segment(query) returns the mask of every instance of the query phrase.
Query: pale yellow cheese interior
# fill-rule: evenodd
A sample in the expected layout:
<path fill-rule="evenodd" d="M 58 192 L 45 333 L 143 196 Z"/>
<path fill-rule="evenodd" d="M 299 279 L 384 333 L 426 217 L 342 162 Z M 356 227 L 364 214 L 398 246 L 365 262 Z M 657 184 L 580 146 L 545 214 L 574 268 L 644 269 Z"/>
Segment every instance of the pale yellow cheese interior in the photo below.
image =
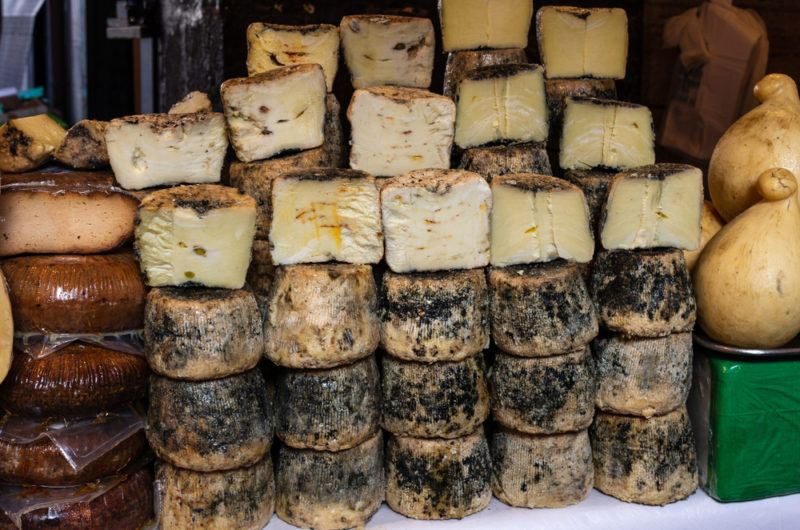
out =
<path fill-rule="evenodd" d="M 533 0 L 440 0 L 440 18 L 444 51 L 465 50 L 483 48 L 525 48 L 528 43 L 528 36 L 533 10 Z"/>

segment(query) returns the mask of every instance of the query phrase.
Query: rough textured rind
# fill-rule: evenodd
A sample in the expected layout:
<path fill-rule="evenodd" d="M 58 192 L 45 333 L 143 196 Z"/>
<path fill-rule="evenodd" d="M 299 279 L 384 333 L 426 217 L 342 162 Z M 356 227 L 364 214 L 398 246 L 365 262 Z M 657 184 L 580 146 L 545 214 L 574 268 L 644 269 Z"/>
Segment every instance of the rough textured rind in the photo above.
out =
<path fill-rule="evenodd" d="M 188 93 L 181 99 L 172 105 L 168 111 L 168 114 L 179 114 L 203 112 L 212 112 L 213 110 L 211 101 L 206 93 L 199 91 L 192 91 Z"/>
<path fill-rule="evenodd" d="M 567 97 L 588 97 L 606 99 L 617 99 L 616 82 L 612 79 L 577 78 L 579 79 L 545 79 L 545 87 L 550 127 L 548 141 L 548 146 L 555 149 L 559 147 L 562 130 L 562 119 Z"/>
<path fill-rule="evenodd" d="M 397 358 L 421 362 L 454 361 L 462 360 L 485 349 L 489 343 L 489 297 L 485 276 L 481 268 L 462 271 L 404 274 L 385 272 L 381 286 L 381 345 L 384 350 Z"/>
<path fill-rule="evenodd" d="M 510 506 L 532 508 L 559 508 L 579 503 L 587 497 L 593 485 L 594 474 L 590 441 L 587 430 L 571 433 L 548 435 L 530 435 L 498 427 L 492 434 L 490 445 L 492 460 L 492 489 L 495 497 Z"/>
<path fill-rule="evenodd" d="M 489 274 L 492 337 L 500 349 L 511 354 L 528 357 L 542 357 L 574 351 L 588 344 L 598 334 L 598 319 L 579 265 L 558 260 L 548 263 L 500 268 L 491 268 Z"/>
<path fill-rule="evenodd" d="M 527 143 L 468 148 L 462 152 L 458 168 L 477 173 L 491 182 L 494 177 L 512 173 L 534 173 L 542 175 L 553 175 L 547 151 L 542 144 L 531 142 Z"/>
<path fill-rule="evenodd" d="M 255 464 L 269 451 L 274 429 L 274 389 L 266 384 L 260 371 L 256 368 L 242 374 L 212 381 L 198 382 L 172 380 L 154 375 L 150 379 L 150 402 L 147 421 L 147 440 L 158 456 L 176 466 L 197 471 L 217 471 Z"/>
<path fill-rule="evenodd" d="M 0 126 L 0 171 L 7 173 L 12 173 L 28 171 L 38 168 L 50 160 L 52 153 L 59 147 L 67 133 L 62 127 L 46 114 L 38 115 L 9 120 L 6 124 Z M 36 128 L 36 133 L 32 135 L 25 132 L 26 127 L 29 131 Z"/>
<path fill-rule="evenodd" d="M 599 412 L 590 431 L 595 472 L 595 487 L 602 492 L 624 501 L 652 505 L 663 505 L 686 498 L 694 492 L 698 485 L 694 439 L 686 408 L 682 407 L 668 414 L 647 419 Z"/>
<path fill-rule="evenodd" d="M 611 182 L 616 174 L 616 171 L 607 171 L 600 169 L 591 169 L 589 170 L 565 170 L 561 178 L 570 182 L 579 187 L 583 191 L 588 203 L 590 214 L 590 222 L 595 233 L 599 234 L 599 226 Z"/>
<path fill-rule="evenodd" d="M 265 355 L 276 364 L 292 368 L 329 368 L 347 364 L 372 354 L 378 346 L 380 334 L 380 324 L 377 312 L 377 290 L 370 266 L 341 264 L 278 266 L 269 296 L 264 327 Z"/>
<path fill-rule="evenodd" d="M 388 441 L 386 462 L 387 478 L 386 501 L 391 509 L 403 515 L 417 519 L 435 520 L 442 519 L 459 519 L 485 509 L 491 501 L 491 458 L 487 441 L 480 427 L 475 433 L 464 437 L 450 440 L 401 437 L 392 436 Z"/>
<path fill-rule="evenodd" d="M 504 64 L 518 64 L 527 62 L 525 50 L 521 48 L 507 48 L 501 49 L 467 50 L 455 51 L 448 54 L 444 75 L 443 95 L 454 99 L 458 84 L 468 72 L 480 67 Z"/>
<path fill-rule="evenodd" d="M 485 377 L 485 366 L 483 354 L 479 353 L 462 361 L 425 364 L 400 360 L 387 355 L 382 357 L 383 421 L 384 429 L 396 435 L 423 438 L 455 438 L 465 436 L 471 433 L 489 417 L 489 395 Z"/>
<path fill-rule="evenodd" d="M 596 257 L 590 281 L 590 290 L 602 324 L 610 330 L 627 336 L 642 337 L 659 337 L 678 332 L 691 331 L 696 320 L 696 306 L 690 278 L 682 252 L 676 249 L 651 249 L 645 250 L 631 250 L 601 251 Z"/>
<path fill-rule="evenodd" d="M 276 514 L 284 521 L 295 526 L 320 530 L 334 530 L 364 526 L 368 520 L 379 508 L 384 498 L 385 485 L 383 459 L 383 440 L 380 431 L 374 437 L 359 445 L 343 451 L 334 452 L 297 449 L 281 446 L 278 458 L 276 476 L 277 489 Z"/>
<path fill-rule="evenodd" d="M 380 376 L 375 358 L 371 356 L 352 364 L 327 370 L 282 370 L 276 380 L 277 402 L 277 418 L 276 433 L 283 443 L 293 448 L 335 451 L 345 450 L 360 444 L 375 435 L 380 430 L 380 413 L 381 399 Z"/>
<path fill-rule="evenodd" d="M 97 169 L 109 167 L 109 160 L 106 148 L 105 133 L 109 122 L 93 120 L 80 120 L 68 130 L 65 138 L 54 154 L 55 159 L 65 165 L 78 169 Z"/>
<path fill-rule="evenodd" d="M 263 317 L 265 314 L 265 310 L 269 292 L 275 273 L 275 267 L 272 262 L 271 258 L 269 241 L 261 240 L 254 240 L 253 244 L 251 261 L 248 269 L 246 281 L 248 287 L 252 289 Z"/>

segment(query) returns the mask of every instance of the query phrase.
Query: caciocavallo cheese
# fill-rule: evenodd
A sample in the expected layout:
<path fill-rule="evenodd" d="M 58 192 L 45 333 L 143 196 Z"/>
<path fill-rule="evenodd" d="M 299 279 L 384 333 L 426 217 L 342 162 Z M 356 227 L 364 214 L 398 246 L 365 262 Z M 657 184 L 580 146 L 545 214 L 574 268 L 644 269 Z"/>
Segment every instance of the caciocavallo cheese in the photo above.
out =
<path fill-rule="evenodd" d="M 471 50 L 483 48 L 525 48 L 528 44 L 528 37 L 533 11 L 533 0 L 439 0 L 439 14 L 442 31 L 443 49 L 446 53 L 457 50 Z"/>
<path fill-rule="evenodd" d="M 62 143 L 67 133 L 57 122 L 45 114 L 12 119 L 0 127 L 0 171 L 6 173 L 13 173 L 29 171 L 44 165 L 51 157 L 54 152 Z"/>
<path fill-rule="evenodd" d="M 54 153 L 55 160 L 63 164 L 76 169 L 100 169 L 109 167 L 109 159 L 106 146 L 105 135 L 109 122 L 93 120 L 80 120 L 69 129 L 61 144 Z"/>
<path fill-rule="evenodd" d="M 486 49 L 453 51 L 448 54 L 444 72 L 443 95 L 455 99 L 457 86 L 467 73 L 479 67 L 504 64 L 522 64 L 528 62 L 524 48 L 508 48 L 504 49 Z"/>

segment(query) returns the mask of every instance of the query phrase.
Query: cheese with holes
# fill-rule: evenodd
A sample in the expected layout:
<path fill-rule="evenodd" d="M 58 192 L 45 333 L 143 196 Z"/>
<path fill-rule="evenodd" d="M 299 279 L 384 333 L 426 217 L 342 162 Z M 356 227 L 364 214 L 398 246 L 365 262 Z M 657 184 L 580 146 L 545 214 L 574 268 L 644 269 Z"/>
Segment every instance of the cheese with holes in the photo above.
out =
<path fill-rule="evenodd" d="M 561 169 L 588 169 L 600 167 L 622 169 L 646 165 L 655 163 L 654 144 L 654 132 L 652 116 L 648 107 L 631 103 L 593 98 L 567 97 L 565 106 L 559 160 Z"/>
<path fill-rule="evenodd" d="M 701 229 L 700 225 L 703 203 L 703 177 L 701 169 L 683 164 L 656 164 L 622 172 L 615 177 L 609 189 L 600 236 L 605 249 L 624 249 L 670 247 L 693 251 L 700 243 Z"/>
<path fill-rule="evenodd" d="M 147 284 L 154 287 L 187 284 L 236 289 L 243 288 L 250 259 L 255 230 L 256 209 L 254 200 L 232 188 L 215 185 L 197 185 L 163 189 L 149 194 L 140 205 L 135 232 L 135 246 Z"/>
<path fill-rule="evenodd" d="M 450 165 L 450 153 L 452 146 L 456 113 L 455 105 L 451 99 L 422 89 L 384 86 L 356 90 L 349 105 L 347 115 L 351 125 L 350 167 L 368 172 L 377 177 L 400 175 L 414 170 L 430 168 L 447 169 Z"/>
<path fill-rule="evenodd" d="M 45 114 L 13 119 L 0 127 L 0 171 L 9 173 L 29 171 L 46 163 L 54 152 L 62 143 L 67 133 L 61 125 Z"/>
<path fill-rule="evenodd" d="M 482 48 L 525 48 L 528 44 L 528 37 L 533 11 L 533 0 L 439 0 L 439 13 L 442 30 L 443 49 L 447 52 L 457 50 L 468 50 Z"/>
<path fill-rule="evenodd" d="M 203 112 L 212 112 L 212 104 L 207 94 L 199 91 L 192 91 L 187 94 L 180 100 L 172 105 L 168 111 L 169 114 L 181 114 Z"/>
<path fill-rule="evenodd" d="M 79 121 L 69 129 L 60 146 L 56 149 L 54 156 L 57 161 L 63 164 L 76 169 L 97 169 L 109 167 L 109 160 L 106 146 L 105 135 L 109 122 L 86 119 Z"/>
<path fill-rule="evenodd" d="M 486 181 L 478 174 L 460 170 L 421 170 L 388 180 L 381 189 L 381 202 L 385 244 L 385 260 L 393 272 L 429 271 L 483 267 L 489 263 L 489 221 L 492 205 L 491 191 Z"/>
<path fill-rule="evenodd" d="M 325 97 L 327 92 L 322 68 L 317 64 L 300 64 L 279 68 L 249 77 L 229 79 L 222 84 L 220 92 L 232 146 L 238 159 L 247 162 L 271 157 L 284 151 L 310 149 L 322 145 L 324 141 L 323 128 L 326 110 Z"/>
<path fill-rule="evenodd" d="M 503 49 L 459 50 L 448 54 L 444 72 L 443 95 L 454 99 L 458 85 L 467 73 L 479 67 L 506 64 L 519 64 L 528 63 L 524 48 L 509 48 Z"/>
<path fill-rule="evenodd" d="M 623 8 L 597 8 L 591 9 L 563 6 L 548 6 L 540 9 L 536 16 L 536 35 L 541 56 L 549 78 L 575 78 L 586 77 L 620 79 L 625 77 L 628 46 L 627 14 Z"/>
<path fill-rule="evenodd" d="M 545 87 L 548 109 L 548 114 L 550 126 L 549 131 L 548 146 L 557 150 L 562 133 L 563 115 L 567 97 L 588 97 L 604 99 L 617 99 L 616 82 L 612 79 L 577 78 L 579 79 L 545 79 Z"/>
<path fill-rule="evenodd" d="M 590 222 L 594 233 L 599 233 L 599 227 L 608 194 L 608 190 L 617 171 L 612 171 L 600 169 L 577 169 L 564 171 L 562 178 L 580 188 L 583 192 L 588 204 L 590 213 Z"/>
<path fill-rule="evenodd" d="M 543 145 L 539 143 L 530 142 L 514 144 L 474 147 L 464 150 L 457 168 L 477 173 L 490 182 L 496 177 L 510 173 L 534 173 L 542 175 L 553 175 L 547 151 Z"/>
<path fill-rule="evenodd" d="M 473 147 L 498 142 L 542 142 L 548 138 L 548 119 L 542 66 L 533 64 L 512 64 L 481 67 L 466 73 L 458 85 L 456 101 L 457 106 L 454 142 L 461 148 Z"/>

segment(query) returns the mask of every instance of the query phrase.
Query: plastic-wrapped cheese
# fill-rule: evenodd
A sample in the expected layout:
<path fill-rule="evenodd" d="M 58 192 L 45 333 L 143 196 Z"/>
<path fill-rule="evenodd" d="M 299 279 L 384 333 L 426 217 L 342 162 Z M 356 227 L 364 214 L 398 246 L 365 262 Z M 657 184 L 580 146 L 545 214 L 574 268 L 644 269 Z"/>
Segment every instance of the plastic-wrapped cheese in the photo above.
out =
<path fill-rule="evenodd" d="M 533 173 L 543 175 L 553 175 L 548 155 L 544 146 L 540 143 L 528 142 L 502 145 L 475 147 L 464 150 L 461 156 L 458 168 L 477 173 L 484 177 L 490 183 L 495 177 L 511 173 Z"/>

